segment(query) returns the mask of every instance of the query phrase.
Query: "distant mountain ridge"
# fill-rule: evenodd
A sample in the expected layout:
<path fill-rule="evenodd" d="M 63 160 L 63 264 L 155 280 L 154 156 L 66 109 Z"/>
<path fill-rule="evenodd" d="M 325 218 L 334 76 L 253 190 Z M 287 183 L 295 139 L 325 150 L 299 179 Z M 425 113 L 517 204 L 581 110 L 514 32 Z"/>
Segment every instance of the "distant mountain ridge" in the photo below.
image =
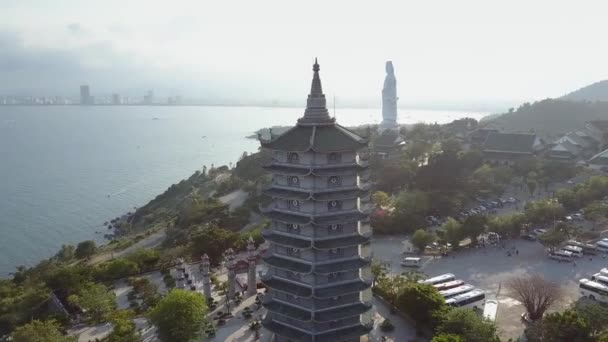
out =
<path fill-rule="evenodd" d="M 589 101 L 593 102 L 600 101 L 608 101 L 608 80 L 602 80 L 569 93 L 561 97 L 561 99 L 571 101 Z"/>
<path fill-rule="evenodd" d="M 496 117 L 486 118 L 482 121 L 485 127 L 498 129 L 505 132 L 536 132 L 540 137 L 547 138 L 555 138 L 562 134 L 579 129 L 584 128 L 585 122 L 593 120 L 608 120 L 608 101 L 603 102 L 576 101 L 560 99 L 547 99 L 530 104 L 526 103 L 515 110 Z"/>

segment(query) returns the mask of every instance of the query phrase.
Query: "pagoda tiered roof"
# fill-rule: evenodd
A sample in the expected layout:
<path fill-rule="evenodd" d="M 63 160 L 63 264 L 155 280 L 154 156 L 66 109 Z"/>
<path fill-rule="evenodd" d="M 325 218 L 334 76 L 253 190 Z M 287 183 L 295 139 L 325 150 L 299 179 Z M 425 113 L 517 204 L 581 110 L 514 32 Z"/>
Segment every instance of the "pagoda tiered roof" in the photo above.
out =
<path fill-rule="evenodd" d="M 290 271 L 305 274 L 309 274 L 312 270 L 312 265 L 295 261 L 288 259 L 282 258 L 273 254 L 265 257 L 263 259 L 268 265 L 276 267 L 282 269 Z"/>
<path fill-rule="evenodd" d="M 299 124 L 295 126 L 279 136 L 269 141 L 261 141 L 262 146 L 267 149 L 295 152 L 303 152 L 312 151 L 321 153 L 325 153 L 347 151 L 355 151 L 363 148 L 367 146 L 368 140 L 340 125 L 335 123 L 326 123 L 318 125 L 303 125 Z"/>
<path fill-rule="evenodd" d="M 302 164 L 284 163 L 276 161 L 273 161 L 263 167 L 269 171 L 280 174 L 305 176 L 310 175 L 324 176 L 343 175 L 347 175 L 367 170 L 370 164 L 366 161 L 362 161 L 350 163 L 342 163 L 318 165 Z"/>
<path fill-rule="evenodd" d="M 300 200 L 312 200 L 321 201 L 338 200 L 356 198 L 367 194 L 368 192 L 367 187 L 354 186 L 350 187 L 340 187 L 315 190 L 311 189 L 300 189 L 296 188 L 288 189 L 281 187 L 271 186 L 262 192 L 267 196 L 287 199 Z"/>
<path fill-rule="evenodd" d="M 353 246 L 369 242 L 372 236 L 367 236 L 356 234 L 357 235 L 352 235 L 314 241 L 313 246 L 317 249 L 328 249 L 344 247 Z"/>
<path fill-rule="evenodd" d="M 366 303 L 358 302 L 348 306 L 341 306 L 333 309 L 322 311 L 315 313 L 314 321 L 321 322 L 332 321 L 354 316 L 362 314 L 366 312 L 372 308 L 372 303 Z"/>
<path fill-rule="evenodd" d="M 362 279 L 355 280 L 357 281 L 344 284 L 345 283 L 341 283 L 329 286 L 315 289 L 313 296 L 317 298 L 328 298 L 351 293 L 358 292 L 362 291 L 371 287 L 371 281 L 366 281 Z"/>
<path fill-rule="evenodd" d="M 365 258 L 359 257 L 355 259 L 342 260 L 328 263 L 319 264 L 315 265 L 314 270 L 315 273 L 324 274 L 332 273 L 342 271 L 347 271 L 360 268 L 371 264 L 371 258 Z"/>
<path fill-rule="evenodd" d="M 307 249 L 311 247 L 311 241 L 304 238 L 298 238 L 285 235 L 277 233 L 271 230 L 265 230 L 261 232 L 265 240 L 281 245 L 291 247 L 302 249 Z"/>
<path fill-rule="evenodd" d="M 289 326 L 273 320 L 271 315 L 267 315 L 267 317 L 262 321 L 262 325 L 267 329 L 271 331 L 280 336 L 300 342 L 312 342 L 313 336 L 298 329 L 295 329 Z"/>
<path fill-rule="evenodd" d="M 311 297 L 312 293 L 312 289 L 307 287 L 296 284 L 295 283 L 287 282 L 278 278 L 272 277 L 269 279 L 262 278 L 262 282 L 268 287 L 275 290 L 286 293 L 294 295 L 300 297 Z"/>
<path fill-rule="evenodd" d="M 269 209 L 262 209 L 263 214 L 272 220 L 274 220 L 286 223 L 299 224 L 307 224 L 311 223 L 315 225 L 323 225 L 342 224 L 356 222 L 367 219 L 370 214 L 366 211 L 355 210 L 347 211 L 338 211 L 325 213 L 321 216 L 309 216 L 303 213 L 299 213 L 291 211 L 277 209 L 275 208 L 271 208 Z"/>
<path fill-rule="evenodd" d="M 312 316 L 310 311 L 305 310 L 273 300 L 272 299 L 262 304 L 267 310 L 278 313 L 285 316 L 301 321 L 312 321 Z"/>
<path fill-rule="evenodd" d="M 343 329 L 335 330 L 317 335 L 314 342 L 336 342 L 347 341 L 359 337 L 368 333 L 373 329 L 373 324 L 364 325 L 360 324 L 361 325 L 351 326 Z"/>

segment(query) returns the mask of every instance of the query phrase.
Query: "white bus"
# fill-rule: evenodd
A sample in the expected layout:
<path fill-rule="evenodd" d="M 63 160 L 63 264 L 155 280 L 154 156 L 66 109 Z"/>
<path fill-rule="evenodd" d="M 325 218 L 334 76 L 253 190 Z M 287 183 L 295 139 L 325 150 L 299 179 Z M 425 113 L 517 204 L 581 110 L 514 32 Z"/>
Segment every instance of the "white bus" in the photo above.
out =
<path fill-rule="evenodd" d="M 608 253 L 608 241 L 601 240 L 596 243 L 596 250 L 600 252 L 607 253 Z"/>
<path fill-rule="evenodd" d="M 422 282 L 420 283 L 433 285 L 451 281 L 455 279 L 455 278 L 454 274 L 448 273 L 437 276 L 421 281 Z"/>
<path fill-rule="evenodd" d="M 407 257 L 403 259 L 401 263 L 401 266 L 406 267 L 420 267 L 421 265 L 421 258 L 417 257 Z"/>
<path fill-rule="evenodd" d="M 597 253 L 596 246 L 592 244 L 587 244 L 579 241 L 573 240 L 569 240 L 565 243 L 568 245 L 579 247 L 583 248 L 583 253 L 593 255 Z"/>
<path fill-rule="evenodd" d="M 497 300 L 494 300 L 490 299 L 485 301 L 485 305 L 483 313 L 484 318 L 493 322 L 495 321 L 498 307 L 498 303 Z"/>
<path fill-rule="evenodd" d="M 571 262 L 572 260 L 572 253 L 567 251 L 559 250 L 558 251 L 554 251 L 549 253 L 549 257 L 556 260 L 567 262 Z"/>
<path fill-rule="evenodd" d="M 464 293 L 472 291 L 475 287 L 474 286 L 469 284 L 466 284 L 461 286 L 446 290 L 440 291 L 438 292 L 446 299 L 448 299 Z"/>
<path fill-rule="evenodd" d="M 567 245 L 563 247 L 562 250 L 566 251 L 571 252 L 573 256 L 578 257 L 583 257 L 583 248 L 575 246 L 569 245 Z"/>
<path fill-rule="evenodd" d="M 608 275 L 605 274 L 600 272 L 595 274 L 591 277 L 591 280 L 601 284 L 605 286 L 608 286 Z"/>
<path fill-rule="evenodd" d="M 579 287 L 581 296 L 586 297 L 592 300 L 596 300 L 604 303 L 608 303 L 608 287 L 601 284 L 597 282 L 584 278 L 579 281 Z"/>
<path fill-rule="evenodd" d="M 475 289 L 475 290 L 456 296 L 446 300 L 446 304 L 456 307 L 466 307 L 475 309 L 479 309 L 484 306 L 485 296 L 485 292 L 480 289 Z"/>
<path fill-rule="evenodd" d="M 455 280 L 447 282 L 435 284 L 433 285 L 438 291 L 442 291 L 461 286 L 465 284 L 463 280 Z"/>
<path fill-rule="evenodd" d="M 608 268 L 602 268 L 599 273 L 605 276 L 608 276 Z"/>

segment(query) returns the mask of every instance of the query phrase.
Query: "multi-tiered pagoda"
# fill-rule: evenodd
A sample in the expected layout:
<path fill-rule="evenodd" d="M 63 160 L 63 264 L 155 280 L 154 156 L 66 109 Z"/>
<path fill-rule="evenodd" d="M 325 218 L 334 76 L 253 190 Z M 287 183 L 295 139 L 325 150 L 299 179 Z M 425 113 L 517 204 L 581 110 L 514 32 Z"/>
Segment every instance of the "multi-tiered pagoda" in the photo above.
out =
<path fill-rule="evenodd" d="M 272 221 L 270 228 L 264 232 L 264 238 L 271 244 L 264 259 L 269 271 L 261 278 L 269 290 L 263 301 L 268 312 L 263 322 L 264 327 L 274 333 L 275 341 L 306 341 L 317 342 L 358 341 L 372 329 L 371 259 L 369 213 L 369 195 L 366 184 L 369 177 L 367 161 L 367 139 L 337 124 L 328 112 L 319 76 L 319 66 L 315 59 L 313 80 L 304 115 L 297 121 L 297 125 L 280 136 L 260 141 L 263 147 L 272 151 L 272 161 L 266 168 L 272 175 L 272 183 L 264 192 L 272 198 L 271 205 L 263 210 Z"/>

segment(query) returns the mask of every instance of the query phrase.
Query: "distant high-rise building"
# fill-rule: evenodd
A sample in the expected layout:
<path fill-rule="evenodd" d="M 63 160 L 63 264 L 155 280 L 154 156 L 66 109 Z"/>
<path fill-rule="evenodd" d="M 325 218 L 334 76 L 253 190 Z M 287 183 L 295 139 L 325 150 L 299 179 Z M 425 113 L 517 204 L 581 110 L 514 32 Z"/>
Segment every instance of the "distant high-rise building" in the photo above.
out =
<path fill-rule="evenodd" d="M 144 104 L 153 104 L 154 100 L 154 94 L 153 90 L 149 90 L 144 97 Z"/>
<path fill-rule="evenodd" d="M 115 93 L 116 94 L 112 94 L 112 104 L 115 105 L 120 105 L 121 103 L 121 98 L 119 94 Z"/>
<path fill-rule="evenodd" d="M 80 104 L 83 105 L 91 105 L 93 101 L 92 102 L 92 98 L 90 94 L 90 90 L 89 85 L 81 85 L 80 88 Z"/>

